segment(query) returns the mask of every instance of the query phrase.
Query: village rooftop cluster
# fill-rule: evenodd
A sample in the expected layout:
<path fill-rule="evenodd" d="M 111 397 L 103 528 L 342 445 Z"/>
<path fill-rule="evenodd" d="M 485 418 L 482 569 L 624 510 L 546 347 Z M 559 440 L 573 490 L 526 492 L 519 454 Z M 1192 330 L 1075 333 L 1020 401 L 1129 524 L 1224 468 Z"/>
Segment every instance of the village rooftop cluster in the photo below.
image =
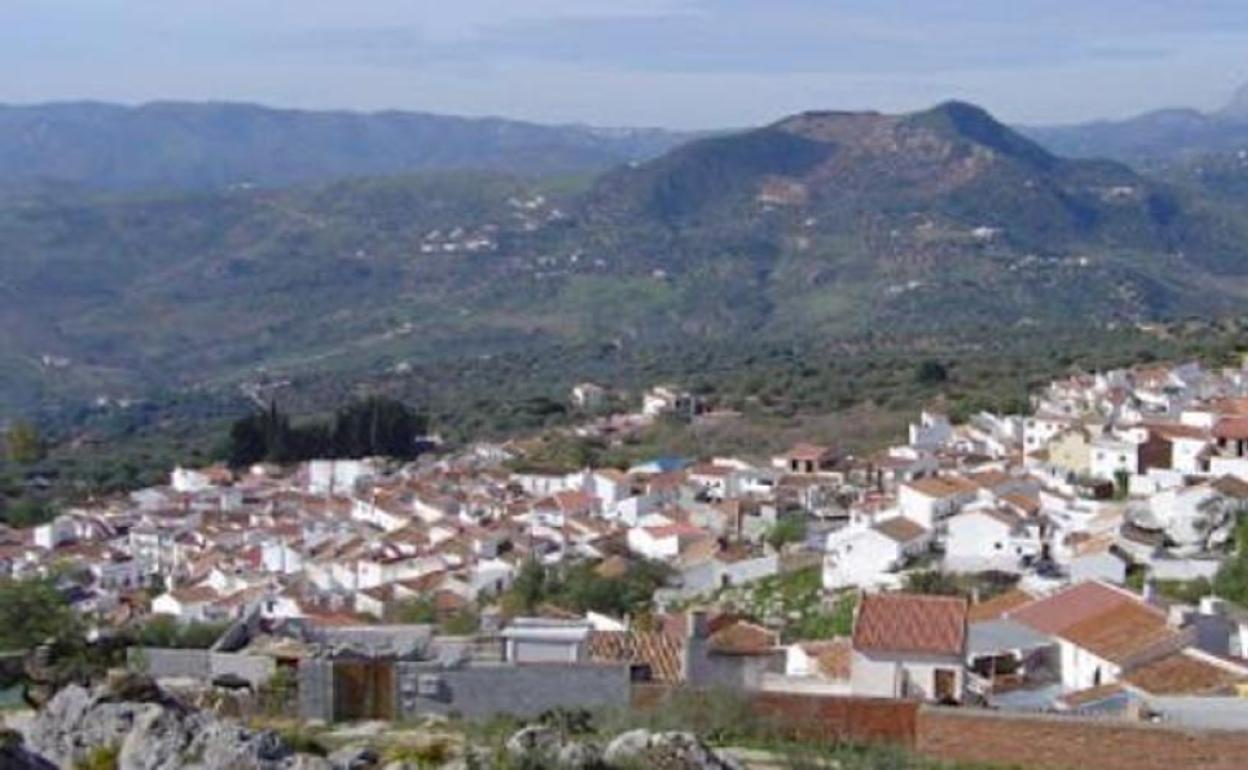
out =
<path fill-rule="evenodd" d="M 1211 595 L 1191 604 L 1164 599 L 1153 586 L 1210 580 L 1236 552 L 1235 531 L 1248 507 L 1248 369 L 1213 371 L 1189 363 L 1082 375 L 1054 382 L 1033 397 L 1029 415 L 977 414 L 961 425 L 929 410 L 910 426 L 906 443 L 858 458 L 824 445 L 802 444 L 772 458 L 661 457 L 626 468 L 583 468 L 569 474 L 523 470 L 523 443 L 475 445 L 401 464 L 380 459 L 318 460 L 291 467 L 175 469 L 167 485 L 76 508 L 31 531 L 0 531 L 0 573 L 17 578 L 56 574 L 101 634 L 154 614 L 185 624 L 233 624 L 209 652 L 146 649 L 132 657 L 160 677 L 214 681 L 227 674 L 259 685 L 285 666 L 297 674 L 301 715 L 324 720 L 455 712 L 468 716 L 628 704 L 633 687 L 658 684 L 759 691 L 910 699 L 1012 710 L 1163 720 L 1193 726 L 1248 727 L 1248 613 Z M 624 577 L 644 562 L 662 562 L 669 577 L 642 613 L 619 616 L 544 605 L 517 617 L 497 602 L 529 565 L 591 564 L 599 577 Z M 729 598 L 814 570 L 822 608 L 854 607 L 843 634 L 794 639 L 785 611 L 746 612 Z M 599 418 L 579 432 L 627 431 L 671 415 L 694 417 L 701 405 L 677 386 L 648 391 L 639 412 Z M 968 588 L 960 595 L 925 594 L 912 585 L 916 574 L 953 576 Z M 429 623 L 394 623 L 398 610 L 415 599 L 429 603 Z M 601 408 L 609 393 L 586 383 L 570 394 L 579 407 Z M 479 621 L 475 628 L 451 636 L 436 622 L 468 612 Z M 342 688 L 362 665 L 380 671 L 347 699 Z M 800 538 L 777 539 L 776 528 L 797 521 Z"/>

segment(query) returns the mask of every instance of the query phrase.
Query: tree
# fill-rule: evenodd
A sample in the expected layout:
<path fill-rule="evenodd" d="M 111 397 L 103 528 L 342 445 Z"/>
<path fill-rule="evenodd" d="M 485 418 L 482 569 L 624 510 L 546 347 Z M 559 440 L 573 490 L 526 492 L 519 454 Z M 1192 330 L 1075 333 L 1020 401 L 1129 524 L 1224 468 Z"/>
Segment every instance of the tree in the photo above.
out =
<path fill-rule="evenodd" d="M 948 372 L 946 367 L 938 361 L 929 359 L 920 363 L 915 372 L 915 381 L 922 386 L 929 387 L 941 384 L 948 380 Z"/>
<path fill-rule="evenodd" d="M 904 590 L 910 593 L 937 595 L 964 595 L 964 591 L 956 576 L 939 570 L 924 570 L 907 573 L 904 579 Z"/>
<path fill-rule="evenodd" d="M 16 528 L 27 528 L 46 523 L 56 516 L 56 512 L 52 507 L 34 500 L 24 498 L 6 503 L 0 500 L 0 522 Z"/>
<path fill-rule="evenodd" d="M 401 601 L 393 610 L 393 620 L 398 623 L 409 624 L 432 624 L 436 622 L 436 612 L 432 601 L 426 597 L 415 597 Z"/>
<path fill-rule="evenodd" d="M 40 461 L 45 456 L 45 449 L 43 441 L 37 429 L 30 422 L 18 421 L 11 425 L 6 434 L 5 439 L 6 454 L 10 460 L 20 465 L 28 465 Z"/>
<path fill-rule="evenodd" d="M 536 557 L 529 557 L 522 565 L 508 593 L 508 598 L 514 609 L 529 613 L 533 612 L 546 599 L 548 587 L 546 569 Z"/>
<path fill-rule="evenodd" d="M 60 591 L 48 580 L 11 581 L 0 581 L 0 650 L 27 650 L 51 640 L 63 646 L 79 646 L 85 637 L 78 617 Z"/>
<path fill-rule="evenodd" d="M 800 514 L 787 514 L 780 517 L 767 533 L 767 541 L 774 549 L 779 550 L 786 544 L 801 542 L 805 539 L 807 531 L 807 524 L 805 518 Z"/>

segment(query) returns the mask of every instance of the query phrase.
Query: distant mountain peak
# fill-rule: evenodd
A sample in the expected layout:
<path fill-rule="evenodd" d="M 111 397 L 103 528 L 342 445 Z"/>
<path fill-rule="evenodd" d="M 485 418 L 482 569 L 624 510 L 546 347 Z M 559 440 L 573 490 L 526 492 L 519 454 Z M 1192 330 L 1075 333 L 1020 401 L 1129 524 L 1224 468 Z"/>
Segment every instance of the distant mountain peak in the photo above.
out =
<path fill-rule="evenodd" d="M 1246 83 L 1238 88 L 1227 105 L 1218 113 L 1220 117 L 1238 120 L 1248 120 L 1248 83 Z"/>

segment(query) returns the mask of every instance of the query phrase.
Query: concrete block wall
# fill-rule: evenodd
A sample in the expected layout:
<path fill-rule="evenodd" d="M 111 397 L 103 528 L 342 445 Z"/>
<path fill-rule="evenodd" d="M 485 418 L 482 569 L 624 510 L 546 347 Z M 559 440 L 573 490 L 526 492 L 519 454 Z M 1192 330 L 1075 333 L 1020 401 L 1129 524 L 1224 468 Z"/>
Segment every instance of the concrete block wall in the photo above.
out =
<path fill-rule="evenodd" d="M 206 650 L 195 650 L 141 647 L 127 649 L 127 660 L 130 668 L 141 668 L 154 678 L 187 678 L 206 680 L 211 678 L 211 670 L 210 653 Z"/>
<path fill-rule="evenodd" d="M 500 713 L 530 718 L 552 708 L 626 708 L 630 701 L 630 670 L 628 665 L 505 664 L 476 665 L 455 669 L 443 669 L 435 665 L 416 663 L 399 663 L 396 676 L 399 710 L 405 718 L 429 713 L 442 714 L 457 713 L 467 718 L 487 718 Z M 436 694 L 421 693 L 421 677 L 426 677 L 427 685 L 437 681 Z"/>

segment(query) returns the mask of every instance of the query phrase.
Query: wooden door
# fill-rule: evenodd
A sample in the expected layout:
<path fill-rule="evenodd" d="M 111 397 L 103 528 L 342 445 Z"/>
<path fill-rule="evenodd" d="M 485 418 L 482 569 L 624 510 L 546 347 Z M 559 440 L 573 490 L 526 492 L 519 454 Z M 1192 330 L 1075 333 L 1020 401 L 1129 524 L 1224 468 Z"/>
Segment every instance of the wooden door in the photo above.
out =
<path fill-rule="evenodd" d="M 956 687 L 957 676 L 955 671 L 950 669 L 937 669 L 934 673 L 934 692 L 935 700 L 942 702 L 960 700 L 957 696 Z"/>

